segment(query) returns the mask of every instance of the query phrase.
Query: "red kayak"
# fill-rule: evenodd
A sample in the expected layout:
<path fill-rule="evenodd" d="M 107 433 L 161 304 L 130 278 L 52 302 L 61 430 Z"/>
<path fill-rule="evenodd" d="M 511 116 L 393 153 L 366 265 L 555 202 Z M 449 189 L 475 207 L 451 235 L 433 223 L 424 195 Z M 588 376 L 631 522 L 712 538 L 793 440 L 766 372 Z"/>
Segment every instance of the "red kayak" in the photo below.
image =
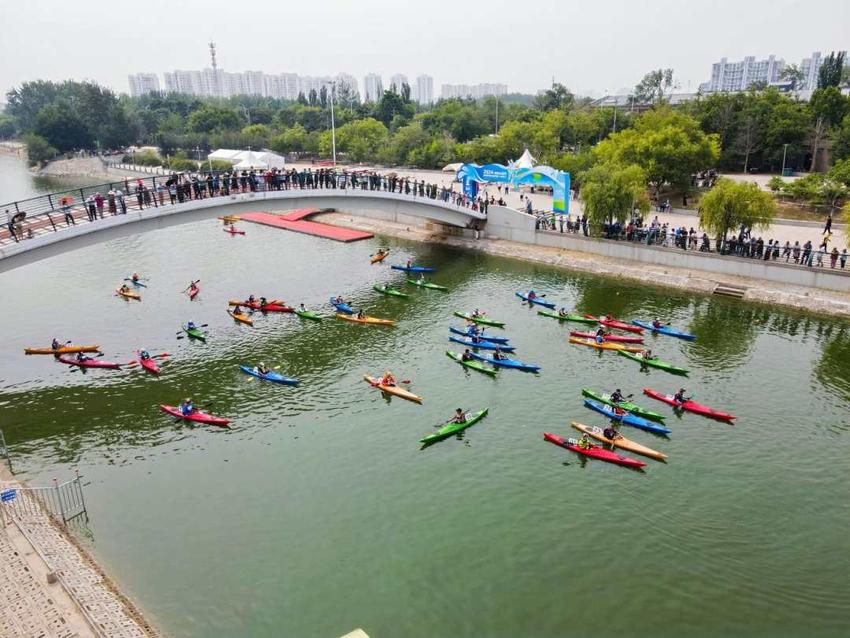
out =
<path fill-rule="evenodd" d="M 241 301 L 242 302 L 230 300 L 229 305 L 234 306 L 238 305 L 264 312 L 275 312 L 294 313 L 295 309 L 286 305 L 274 303 L 268 303 L 263 306 L 257 301 L 253 302 Z"/>
<path fill-rule="evenodd" d="M 687 400 L 684 402 L 677 402 L 672 395 L 665 395 L 649 388 L 644 388 L 643 393 L 647 396 L 663 402 L 676 408 L 678 408 L 717 420 L 730 421 L 734 420 L 736 417 L 727 413 L 721 412 L 691 400 Z"/>
<path fill-rule="evenodd" d="M 620 455 L 596 445 L 591 445 L 590 449 L 585 449 L 577 445 L 576 439 L 568 439 L 555 434 L 548 433 L 544 433 L 544 440 L 545 440 L 580 454 L 619 465 L 638 469 L 646 466 L 646 462 Z"/>
<path fill-rule="evenodd" d="M 199 291 L 199 287 L 195 286 L 194 286 L 190 288 L 188 293 L 190 300 L 193 300 L 198 293 Z"/>
<path fill-rule="evenodd" d="M 157 375 L 160 373 L 160 369 L 156 362 L 151 358 L 146 359 L 142 359 L 137 351 L 136 355 L 138 363 L 146 370 L 152 374 Z"/>
<path fill-rule="evenodd" d="M 232 229 L 234 230 L 232 230 L 228 228 L 223 228 L 224 232 L 228 232 L 232 235 L 244 235 L 247 233 L 244 231 Z"/>
<path fill-rule="evenodd" d="M 624 336 L 608 333 L 603 336 L 603 341 L 625 343 L 643 343 L 643 337 Z M 596 335 L 591 332 L 571 331 L 569 336 L 591 339 L 595 339 Z"/>
<path fill-rule="evenodd" d="M 77 360 L 76 358 L 59 356 L 57 360 L 68 365 L 76 366 L 84 368 L 93 368 L 116 369 L 120 368 L 122 364 L 95 359 Z"/>
<path fill-rule="evenodd" d="M 161 410 L 175 417 L 190 421 L 225 427 L 230 423 L 229 419 L 218 417 L 196 410 L 188 415 L 184 415 L 178 407 L 166 405 L 160 405 Z"/>
<path fill-rule="evenodd" d="M 614 319 L 609 320 L 604 318 L 600 318 L 589 314 L 583 314 L 585 318 L 596 320 L 601 325 L 609 328 L 641 334 L 643 333 L 643 328 Z"/>

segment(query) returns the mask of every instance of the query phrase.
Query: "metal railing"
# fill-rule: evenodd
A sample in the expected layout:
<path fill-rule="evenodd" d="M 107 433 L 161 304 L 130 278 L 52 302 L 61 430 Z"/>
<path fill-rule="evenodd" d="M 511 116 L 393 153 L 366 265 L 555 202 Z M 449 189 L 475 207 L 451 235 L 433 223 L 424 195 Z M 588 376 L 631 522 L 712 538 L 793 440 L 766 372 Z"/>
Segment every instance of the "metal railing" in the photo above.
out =
<path fill-rule="evenodd" d="M 84 516 L 88 520 L 87 512 L 80 475 L 78 474 L 72 479 L 60 484 L 54 478 L 54 485 L 50 487 L 13 487 L 15 494 L 13 499 L 0 502 L 5 514 L 21 520 L 29 515 L 41 515 L 46 512 L 64 525 L 77 517 Z"/>

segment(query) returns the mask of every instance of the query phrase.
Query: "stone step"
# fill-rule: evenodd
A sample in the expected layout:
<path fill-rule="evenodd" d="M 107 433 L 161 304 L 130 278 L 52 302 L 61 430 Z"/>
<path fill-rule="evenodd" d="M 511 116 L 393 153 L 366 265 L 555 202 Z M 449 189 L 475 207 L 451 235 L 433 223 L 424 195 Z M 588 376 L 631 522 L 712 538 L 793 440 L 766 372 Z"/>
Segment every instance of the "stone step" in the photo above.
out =
<path fill-rule="evenodd" d="M 747 290 L 746 287 L 729 284 L 720 283 L 714 288 L 713 294 L 737 298 L 743 298 Z"/>

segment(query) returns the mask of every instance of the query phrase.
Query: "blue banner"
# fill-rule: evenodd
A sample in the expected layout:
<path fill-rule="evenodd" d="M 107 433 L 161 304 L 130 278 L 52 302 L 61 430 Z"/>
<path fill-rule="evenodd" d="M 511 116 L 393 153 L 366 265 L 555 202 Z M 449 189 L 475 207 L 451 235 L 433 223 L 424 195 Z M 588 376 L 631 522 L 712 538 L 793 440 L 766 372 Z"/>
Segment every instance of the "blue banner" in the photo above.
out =
<path fill-rule="evenodd" d="M 15 489 L 8 489 L 0 493 L 0 502 L 10 502 L 16 498 L 17 493 Z"/>

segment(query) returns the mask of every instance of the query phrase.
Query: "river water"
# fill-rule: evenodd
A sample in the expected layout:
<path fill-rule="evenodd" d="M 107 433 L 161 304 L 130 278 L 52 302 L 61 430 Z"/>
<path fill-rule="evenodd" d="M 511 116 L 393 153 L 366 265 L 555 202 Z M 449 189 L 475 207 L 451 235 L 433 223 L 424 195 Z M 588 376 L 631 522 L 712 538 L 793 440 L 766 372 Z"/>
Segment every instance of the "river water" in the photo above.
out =
<path fill-rule="evenodd" d="M 107 569 L 167 635 L 199 637 L 264 636 L 329 637 L 362 626 L 372 635 L 416 638 L 498 636 L 837 636 L 848 634 L 850 522 L 850 333 L 843 321 L 593 277 L 441 246 L 377 239 L 348 245 L 248 224 L 245 237 L 230 237 L 211 219 L 81 249 L 0 275 L 7 325 L 0 367 L 0 421 L 21 476 L 39 485 L 81 469 L 91 521 L 74 529 Z M 669 415 L 670 440 L 631 429 L 625 435 L 669 454 L 667 465 L 650 460 L 643 473 L 596 461 L 587 462 L 542 440 L 544 430 L 569 435 L 571 420 L 602 425 L 603 420 L 583 407 L 579 388 L 675 391 L 682 384 L 701 402 L 739 415 L 734 426 L 691 415 L 676 417 L 668 407 L 641 396 L 638 403 Z M 661 358 L 692 370 L 687 381 L 656 370 L 645 372 L 624 357 L 567 344 L 569 327 L 522 306 L 513 292 L 531 288 L 580 311 L 630 318 L 661 317 L 699 337 L 693 344 L 665 337 L 648 338 Z M 543 366 L 539 376 L 504 369 L 496 379 L 464 370 L 445 356 L 452 311 L 479 306 L 503 321 L 519 358 Z M 396 328 L 358 326 L 330 318 L 315 324 L 290 315 L 257 316 L 255 328 L 236 325 L 225 312 L 227 299 L 253 293 L 308 305 L 331 317 L 328 296 L 342 293 L 369 314 L 398 320 Z M 129 361 L 138 346 L 172 355 L 158 379 L 137 370 L 75 372 L 47 357 L 24 357 L 22 348 L 49 344 L 51 337 L 99 344 L 109 360 Z M 406 286 L 402 275 L 367 259 L 384 242 L 393 248 L 392 263 L 409 257 L 440 268 L 434 280 L 451 287 L 448 294 Z M 187 396 L 234 421 L 232 430 L 177 425 L 156 408 Z M 465 434 L 420 451 L 417 441 L 458 408 L 486 407 L 491 414 Z M 388 369 L 412 382 L 424 405 L 384 399 L 361 379 Z M 297 389 L 251 380 L 237 366 L 262 360 L 302 380 Z M 141 303 L 120 301 L 111 292 L 132 269 L 150 278 Z M 206 345 L 175 338 L 182 321 L 210 324 Z M 405 301 L 372 291 L 375 282 L 394 282 L 412 295 Z M 179 293 L 195 277 L 203 289 L 194 303 Z"/>

